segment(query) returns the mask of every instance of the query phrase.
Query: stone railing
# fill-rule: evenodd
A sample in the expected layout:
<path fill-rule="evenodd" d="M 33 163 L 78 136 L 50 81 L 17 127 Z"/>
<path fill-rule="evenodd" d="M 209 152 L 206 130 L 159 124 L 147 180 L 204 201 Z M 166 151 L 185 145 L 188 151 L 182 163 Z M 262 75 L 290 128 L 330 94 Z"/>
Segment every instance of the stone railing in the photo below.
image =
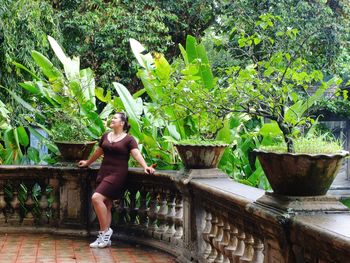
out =
<path fill-rule="evenodd" d="M 330 197 L 291 198 L 267 194 L 261 190 L 234 182 L 218 170 L 160 171 L 153 175 L 144 175 L 140 169 L 131 168 L 123 199 L 115 201 L 113 216 L 113 228 L 116 234 L 114 238 L 149 245 L 168 252 L 177 257 L 178 262 L 279 262 L 283 263 L 300 262 L 320 263 L 333 262 L 345 263 L 350 261 L 350 213 L 345 207 Z M 86 235 L 95 235 L 99 227 L 91 206 L 90 198 L 95 186 L 94 181 L 98 168 L 80 169 L 75 167 L 41 166 L 0 166 L 0 232 L 39 231 L 57 234 Z"/>

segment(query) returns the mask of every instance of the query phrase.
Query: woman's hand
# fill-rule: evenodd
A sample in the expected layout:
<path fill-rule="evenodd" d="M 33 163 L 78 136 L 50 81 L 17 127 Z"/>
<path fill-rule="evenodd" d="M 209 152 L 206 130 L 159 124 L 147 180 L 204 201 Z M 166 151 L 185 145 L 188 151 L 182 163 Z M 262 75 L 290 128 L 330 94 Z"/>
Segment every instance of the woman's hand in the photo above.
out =
<path fill-rule="evenodd" d="M 144 168 L 144 172 L 147 174 L 154 174 L 155 170 L 152 166 L 149 166 Z"/>
<path fill-rule="evenodd" d="M 78 167 L 85 168 L 83 167 L 88 167 L 88 161 L 86 160 L 80 160 L 78 163 Z"/>

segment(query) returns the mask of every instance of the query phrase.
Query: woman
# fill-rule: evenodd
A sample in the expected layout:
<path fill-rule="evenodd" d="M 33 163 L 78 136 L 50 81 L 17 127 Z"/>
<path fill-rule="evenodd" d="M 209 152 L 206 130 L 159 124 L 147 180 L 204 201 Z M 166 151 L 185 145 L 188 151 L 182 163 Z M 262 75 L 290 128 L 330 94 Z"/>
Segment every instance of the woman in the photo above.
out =
<path fill-rule="evenodd" d="M 130 128 L 126 114 L 119 112 L 112 117 L 110 125 L 113 131 L 105 133 L 102 137 L 99 143 L 99 146 L 93 154 L 88 160 L 81 160 L 78 164 L 79 167 L 86 167 L 93 163 L 98 158 L 102 155 L 104 155 L 102 163 L 96 180 L 97 186 L 92 198 L 92 203 L 100 225 L 100 230 L 97 239 L 89 245 L 94 248 L 103 248 L 112 244 L 111 243 L 110 239 L 114 231 L 110 227 L 112 218 L 111 211 L 113 203 L 112 201 L 121 197 L 122 191 L 128 172 L 128 162 L 130 155 L 143 167 L 146 174 L 153 174 L 156 170 L 152 167 L 147 165 L 138 148 L 137 143 L 133 137 L 127 134 Z"/>

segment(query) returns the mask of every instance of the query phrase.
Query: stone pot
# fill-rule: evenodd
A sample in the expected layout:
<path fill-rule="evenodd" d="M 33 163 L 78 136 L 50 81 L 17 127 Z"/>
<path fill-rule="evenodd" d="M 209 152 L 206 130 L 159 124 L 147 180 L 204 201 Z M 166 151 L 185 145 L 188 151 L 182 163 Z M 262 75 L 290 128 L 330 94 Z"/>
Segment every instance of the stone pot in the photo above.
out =
<path fill-rule="evenodd" d="M 349 155 L 348 151 L 343 151 L 333 154 L 304 154 L 268 152 L 260 150 L 254 150 L 254 153 L 258 158 L 269 182 L 275 194 L 291 196 L 312 196 L 325 195 L 330 187 L 342 164 L 342 162 L 345 156 Z"/>
<path fill-rule="evenodd" d="M 215 145 L 195 145 L 175 144 L 177 150 L 184 164 L 186 169 L 203 169 L 216 168 L 221 159 L 225 149 L 228 145 L 227 144 Z"/>
<path fill-rule="evenodd" d="M 61 154 L 63 160 L 69 162 L 73 162 L 81 160 L 84 160 L 88 158 L 96 142 L 97 141 L 85 142 L 77 143 L 73 142 L 59 141 L 54 141 L 57 146 Z"/>

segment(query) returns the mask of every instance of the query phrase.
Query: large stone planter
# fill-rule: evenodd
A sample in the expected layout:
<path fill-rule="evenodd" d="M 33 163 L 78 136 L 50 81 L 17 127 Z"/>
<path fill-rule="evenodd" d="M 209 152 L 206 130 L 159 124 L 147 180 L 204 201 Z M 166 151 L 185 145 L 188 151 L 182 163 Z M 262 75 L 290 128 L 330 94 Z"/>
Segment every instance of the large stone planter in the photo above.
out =
<path fill-rule="evenodd" d="M 175 145 L 180 156 L 184 164 L 186 169 L 205 169 L 216 168 L 221 159 L 225 149 L 228 145 L 227 144 L 215 145 L 186 145 L 179 144 Z"/>
<path fill-rule="evenodd" d="M 341 166 L 343 159 L 350 153 L 344 151 L 334 154 L 306 154 L 280 153 L 268 152 L 260 150 L 254 150 L 261 164 L 267 178 L 275 194 L 291 196 L 312 196 L 325 195 L 331 185 Z"/>
<path fill-rule="evenodd" d="M 61 154 L 63 161 L 72 162 L 78 161 L 80 160 L 84 160 L 88 158 L 96 142 L 95 141 L 89 142 L 76 143 L 72 142 L 56 141 L 55 142 Z"/>

